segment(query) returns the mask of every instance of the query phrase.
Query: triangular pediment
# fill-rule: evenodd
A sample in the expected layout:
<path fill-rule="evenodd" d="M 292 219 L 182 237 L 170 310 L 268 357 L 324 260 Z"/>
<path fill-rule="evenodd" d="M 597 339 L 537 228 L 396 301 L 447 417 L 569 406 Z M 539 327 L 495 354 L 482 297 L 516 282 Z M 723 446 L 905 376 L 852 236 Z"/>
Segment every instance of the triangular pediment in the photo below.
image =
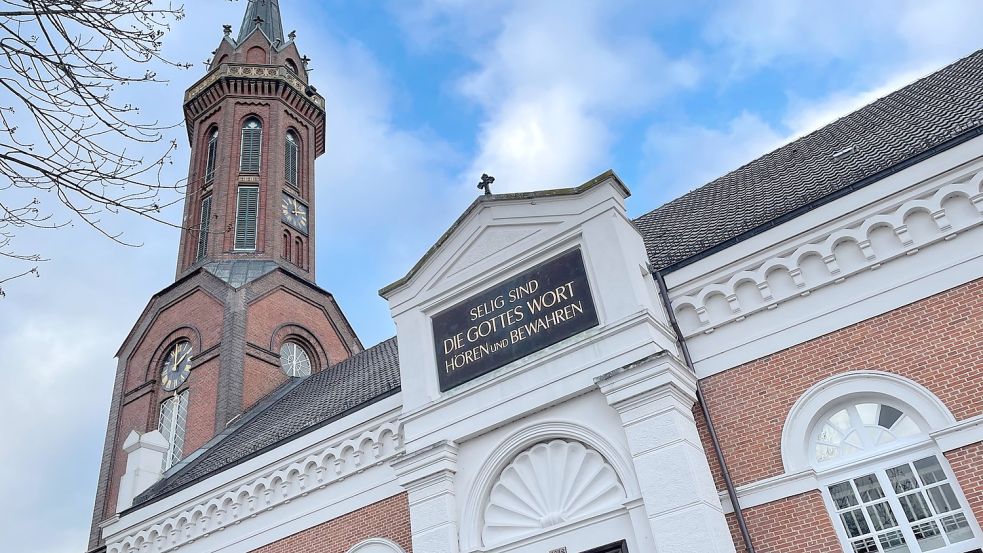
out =
<path fill-rule="evenodd" d="M 437 241 L 404 278 L 379 291 L 385 297 L 396 290 L 403 290 L 412 295 L 423 292 L 427 294 L 481 280 L 491 271 L 498 271 L 508 267 L 513 261 L 527 257 L 529 252 L 557 239 L 568 231 L 601 212 L 617 205 L 623 209 L 623 201 L 628 191 L 612 172 L 607 172 L 575 188 L 480 196 Z"/>
<path fill-rule="evenodd" d="M 515 225 L 502 225 L 479 228 L 473 237 L 467 241 L 443 272 L 442 277 L 447 278 L 522 241 L 544 230 L 545 227 L 554 225 L 557 223 L 545 223 L 538 225 L 519 224 Z"/>

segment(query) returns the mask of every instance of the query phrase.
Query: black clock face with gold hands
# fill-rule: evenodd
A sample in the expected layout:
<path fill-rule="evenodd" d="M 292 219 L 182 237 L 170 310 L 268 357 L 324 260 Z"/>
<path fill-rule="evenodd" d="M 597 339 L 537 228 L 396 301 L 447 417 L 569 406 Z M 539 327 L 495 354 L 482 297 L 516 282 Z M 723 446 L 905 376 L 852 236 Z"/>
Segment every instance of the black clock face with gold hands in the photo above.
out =
<path fill-rule="evenodd" d="M 284 193 L 282 199 L 281 209 L 282 219 L 284 222 L 301 231 L 306 233 L 308 228 L 308 208 L 299 201 L 288 194 Z"/>
<path fill-rule="evenodd" d="M 169 391 L 174 390 L 186 381 L 191 372 L 192 352 L 191 342 L 183 340 L 173 345 L 165 355 L 162 365 L 161 374 L 161 380 L 164 390 Z"/>

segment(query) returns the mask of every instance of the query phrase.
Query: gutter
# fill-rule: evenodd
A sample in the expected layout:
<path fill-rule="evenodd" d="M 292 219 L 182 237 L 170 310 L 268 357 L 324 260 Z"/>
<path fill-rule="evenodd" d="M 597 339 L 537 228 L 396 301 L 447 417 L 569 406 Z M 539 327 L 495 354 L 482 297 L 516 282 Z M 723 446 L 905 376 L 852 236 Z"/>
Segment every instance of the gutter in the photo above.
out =
<path fill-rule="evenodd" d="M 747 527 L 745 517 L 738 498 L 736 490 L 730 475 L 708 407 L 703 395 L 700 380 L 696 377 L 696 386 L 697 402 L 700 406 L 704 418 L 707 424 L 708 431 L 715 455 L 718 461 L 730 501 L 733 507 L 739 528 L 747 553 L 756 553 Z M 669 299 L 669 292 L 661 269 L 652 273 L 658 285 L 661 299 L 686 365 L 695 375 L 696 371 L 686 342 L 680 329 Z"/>

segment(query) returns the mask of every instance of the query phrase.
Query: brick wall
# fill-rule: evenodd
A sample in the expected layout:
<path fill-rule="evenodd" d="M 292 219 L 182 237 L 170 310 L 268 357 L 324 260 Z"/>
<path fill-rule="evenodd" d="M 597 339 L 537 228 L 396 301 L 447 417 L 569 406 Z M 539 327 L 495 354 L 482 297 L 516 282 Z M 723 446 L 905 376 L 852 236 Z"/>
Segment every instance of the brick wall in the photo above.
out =
<path fill-rule="evenodd" d="M 956 477 L 977 520 L 983 522 L 983 443 L 977 443 L 971 445 L 944 453 Z"/>
<path fill-rule="evenodd" d="M 983 413 L 983 317 L 983 280 L 977 280 L 743 365 L 703 379 L 704 392 L 734 483 L 738 486 L 783 473 L 780 446 L 782 428 L 791 406 L 812 385 L 831 375 L 862 369 L 887 371 L 905 376 L 923 385 L 939 397 L 959 420 Z M 704 440 L 704 448 L 713 454 L 709 440 Z"/>
<path fill-rule="evenodd" d="M 403 493 L 386 499 L 254 550 L 253 553 L 345 553 L 352 547 L 369 538 L 384 538 L 396 543 L 408 553 L 412 553 L 410 520 L 407 496 Z"/>
<path fill-rule="evenodd" d="M 842 550 L 819 491 L 817 490 L 744 510 L 746 521 L 757 553 L 841 553 Z M 727 519 L 738 553 L 746 550 L 738 528 L 735 515 L 729 514 Z"/>

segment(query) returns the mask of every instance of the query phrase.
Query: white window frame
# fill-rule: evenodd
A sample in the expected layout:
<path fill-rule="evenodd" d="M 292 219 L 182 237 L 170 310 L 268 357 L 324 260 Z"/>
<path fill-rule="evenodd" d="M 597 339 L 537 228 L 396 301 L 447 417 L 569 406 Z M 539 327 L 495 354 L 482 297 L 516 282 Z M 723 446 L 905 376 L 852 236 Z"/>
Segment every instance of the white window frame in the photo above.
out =
<path fill-rule="evenodd" d="M 926 439 L 919 442 L 871 456 L 857 458 L 816 475 L 826 508 L 844 553 L 853 553 L 849 538 L 838 514 L 839 510 L 834 503 L 828 487 L 835 484 L 870 474 L 876 476 L 898 522 L 898 528 L 904 536 L 912 553 L 916 553 L 918 546 L 911 531 L 911 527 L 885 474 L 887 469 L 934 455 L 938 460 L 974 533 L 973 539 L 960 542 L 938 549 L 930 550 L 930 553 L 962 553 L 983 546 L 983 532 L 947 459 L 931 440 Z"/>
<path fill-rule="evenodd" d="M 168 448 L 162 461 L 162 470 L 166 471 L 182 459 L 186 431 L 189 396 L 189 390 L 186 389 L 180 393 L 175 393 L 160 403 L 158 429 L 168 442 Z M 163 417 L 164 407 L 168 402 L 177 403 L 172 409 L 172 417 L 166 422 Z M 184 421 L 180 420 L 180 414 L 182 403 L 184 407 Z M 180 441 L 174 438 L 180 434 Z M 167 433 L 163 432 L 167 424 Z"/>

